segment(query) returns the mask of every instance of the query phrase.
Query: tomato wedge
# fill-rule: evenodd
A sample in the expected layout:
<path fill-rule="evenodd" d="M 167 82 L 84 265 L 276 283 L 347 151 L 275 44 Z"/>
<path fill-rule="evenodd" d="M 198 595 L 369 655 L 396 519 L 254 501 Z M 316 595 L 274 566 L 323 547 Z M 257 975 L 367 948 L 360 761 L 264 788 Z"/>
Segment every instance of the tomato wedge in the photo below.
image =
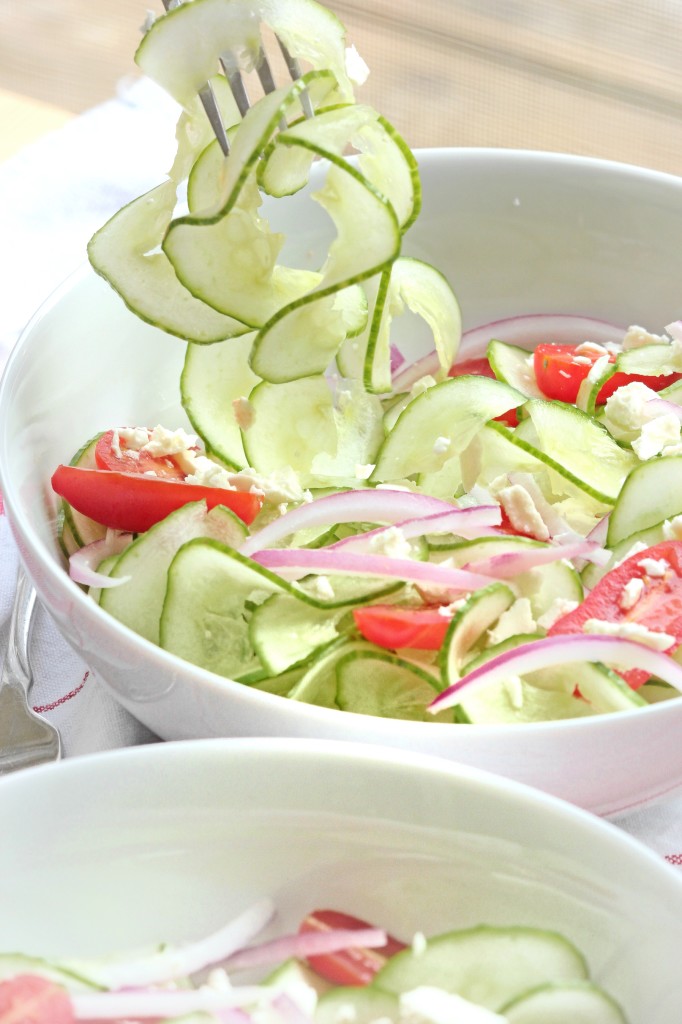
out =
<path fill-rule="evenodd" d="M 0 983 L 0 1023 L 5 1021 L 9 1024 L 74 1024 L 75 1019 L 70 998 L 62 987 L 47 979 L 36 975 L 25 974 L 12 977 Z"/>
<path fill-rule="evenodd" d="M 599 619 L 614 623 L 637 623 L 652 630 L 669 634 L 675 638 L 675 644 L 668 650 L 673 651 L 682 641 L 682 541 L 666 541 L 633 555 L 603 576 L 579 607 L 557 620 L 548 631 L 550 635 L 582 633 L 584 624 L 589 619 Z M 624 677 L 633 688 L 638 688 L 650 675 L 642 669 L 632 669 L 622 673 Z M 624 597 L 624 587 L 633 579 L 642 580 L 639 595 L 630 608 Z"/>
<path fill-rule="evenodd" d="M 577 352 L 578 345 L 542 343 L 535 347 L 533 359 L 536 379 L 539 388 L 547 398 L 569 403 L 576 403 L 580 386 L 599 357 L 599 353 L 589 352 Z M 682 374 L 676 374 L 652 376 L 631 374 L 618 372 L 606 382 L 599 392 L 596 404 L 603 404 L 620 387 L 633 382 L 642 382 L 653 390 L 659 391 L 678 380 L 682 379 Z M 615 362 L 615 355 L 609 355 L 610 362 Z"/>
<path fill-rule="evenodd" d="M 204 500 L 210 509 L 218 505 L 225 505 L 247 524 L 252 523 L 263 502 L 259 495 L 247 492 L 186 483 L 181 480 L 162 479 L 158 477 L 60 465 L 53 475 L 51 481 L 53 489 L 80 513 L 107 527 L 127 532 L 139 533 L 145 531 L 171 513 L 189 502 Z"/>
<path fill-rule="evenodd" d="M 455 363 L 450 369 L 448 375 L 450 377 L 456 377 L 466 375 L 484 376 L 493 379 L 498 379 L 486 357 L 475 357 Z M 506 423 L 509 427 L 514 427 L 518 425 L 518 417 L 515 409 L 512 409 L 494 418 L 498 421 Z"/>
<path fill-rule="evenodd" d="M 172 456 L 158 457 L 143 449 L 138 451 L 127 447 L 125 440 L 121 438 L 115 447 L 114 442 L 114 430 L 106 431 L 100 438 L 95 445 L 95 459 L 97 468 L 124 473 L 141 474 L 155 473 L 156 477 L 180 480 L 184 479 L 185 475 Z"/>
<path fill-rule="evenodd" d="M 406 608 L 389 605 L 372 605 L 353 609 L 353 615 L 356 626 L 365 639 L 387 649 L 409 648 L 427 650 L 439 650 L 443 643 L 452 616 L 441 613 L 437 608 Z"/>
<path fill-rule="evenodd" d="M 337 985 L 361 986 L 370 983 L 389 957 L 405 948 L 405 944 L 389 935 L 386 945 L 371 949 L 363 947 L 355 947 L 335 953 L 307 957 L 307 961 L 311 968 L 321 977 Z M 372 926 L 365 921 L 354 916 L 333 910 L 317 909 L 308 914 L 299 927 L 300 933 L 313 931 L 322 932 L 337 929 L 364 929 Z"/>

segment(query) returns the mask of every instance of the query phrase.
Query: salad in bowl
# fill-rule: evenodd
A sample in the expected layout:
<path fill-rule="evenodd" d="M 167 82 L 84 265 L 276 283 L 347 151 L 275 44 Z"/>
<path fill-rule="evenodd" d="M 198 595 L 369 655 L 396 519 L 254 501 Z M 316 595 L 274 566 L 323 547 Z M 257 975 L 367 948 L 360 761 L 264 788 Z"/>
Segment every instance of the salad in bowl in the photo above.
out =
<path fill-rule="evenodd" d="M 136 61 L 181 103 L 176 160 L 160 186 L 126 206 L 95 234 L 89 246 L 91 268 L 47 306 L 25 333 L 7 369 L 0 404 L 5 410 L 0 471 L 10 519 L 42 597 L 69 639 L 128 708 L 164 738 L 242 733 L 362 738 L 432 751 L 502 771 L 605 812 L 657 795 L 682 782 L 682 763 L 667 726 L 682 715 L 678 604 L 682 506 L 680 416 L 682 340 L 674 266 L 682 223 L 681 182 L 653 172 L 553 154 L 451 149 L 412 153 L 394 128 L 353 94 L 363 68 L 336 19 L 312 2 L 253 4 L 195 0 L 158 17 L 146 31 Z M 293 83 L 266 95 L 239 119 L 224 79 L 213 74 L 227 35 L 248 64 L 254 19 L 263 21 L 309 69 Z M 196 91 L 209 78 L 228 126 L 229 156 L 212 136 Z M 658 754 L 633 783 L 630 757 L 654 742 Z M 610 752 L 595 785 L 594 760 Z M 301 27 L 315 23 L 317 46 Z"/>

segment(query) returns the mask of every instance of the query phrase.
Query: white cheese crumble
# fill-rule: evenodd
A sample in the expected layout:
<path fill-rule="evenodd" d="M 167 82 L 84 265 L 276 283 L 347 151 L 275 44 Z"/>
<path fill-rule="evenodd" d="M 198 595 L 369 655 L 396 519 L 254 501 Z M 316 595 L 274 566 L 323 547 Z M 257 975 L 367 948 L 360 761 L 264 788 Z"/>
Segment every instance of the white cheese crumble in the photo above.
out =
<path fill-rule="evenodd" d="M 642 327 L 635 325 L 631 325 L 625 333 L 622 343 L 622 350 L 626 351 L 654 344 L 669 343 L 671 339 L 665 335 L 661 336 L 651 333 Z"/>
<path fill-rule="evenodd" d="M 323 600 L 329 600 L 333 599 L 335 595 L 333 587 L 328 577 L 324 575 L 317 575 L 311 579 L 310 583 L 306 583 L 306 593 Z"/>
<path fill-rule="evenodd" d="M 487 632 L 491 644 L 496 644 L 516 635 L 536 632 L 537 626 L 532 613 L 532 609 L 529 598 L 520 597 L 506 610 L 501 614 L 495 626 Z"/>
<path fill-rule="evenodd" d="M 630 610 L 634 607 L 644 591 L 645 587 L 643 579 L 639 577 L 632 577 L 623 587 L 618 602 L 620 608 L 624 611 Z"/>
<path fill-rule="evenodd" d="M 540 540 L 544 541 L 549 540 L 550 534 L 547 526 L 539 512 L 531 496 L 525 488 L 519 484 L 512 484 L 496 492 L 495 496 L 504 509 L 513 527 L 520 532 L 530 534 Z"/>
<path fill-rule="evenodd" d="M 114 432 L 114 439 L 112 443 L 112 448 L 119 455 L 121 454 L 120 443 L 122 440 L 128 450 L 140 450 L 147 444 L 150 434 L 148 428 L 134 427 L 132 428 L 120 428 Z"/>
<path fill-rule="evenodd" d="M 675 413 L 667 413 L 641 425 L 640 437 L 632 441 L 632 447 L 640 460 L 646 461 L 661 453 L 666 448 L 677 445 L 680 441 L 682 424 Z"/>
<path fill-rule="evenodd" d="M 669 634 L 652 630 L 639 623 L 633 622 L 612 622 L 595 618 L 586 620 L 583 626 L 583 633 L 611 636 L 635 641 L 658 651 L 665 651 L 676 643 L 675 638 Z"/>
<path fill-rule="evenodd" d="M 229 474 L 230 483 L 235 489 L 259 494 L 263 496 L 266 502 L 276 504 L 295 502 L 312 501 L 312 496 L 309 490 L 303 489 L 297 474 L 291 467 L 283 467 L 266 476 L 250 468 L 245 469 Z"/>
<path fill-rule="evenodd" d="M 374 536 L 370 538 L 369 547 L 372 553 L 383 555 L 392 558 L 410 558 L 412 554 L 412 546 L 400 528 L 395 525 L 382 530 Z"/>
<path fill-rule="evenodd" d="M 649 401 L 658 398 L 657 393 L 643 383 L 635 381 L 618 388 L 607 400 L 604 409 L 604 424 L 615 439 L 630 442 L 636 439 L 645 423 L 656 418 L 656 411 L 652 413 L 647 405 Z"/>
<path fill-rule="evenodd" d="M 537 620 L 537 625 L 546 630 L 550 629 L 558 619 L 571 612 L 579 606 L 579 602 L 559 597 L 554 599 L 552 603 L 549 607 Z"/>
<path fill-rule="evenodd" d="M 245 397 L 239 397 L 233 400 L 232 405 L 234 415 L 237 426 L 242 430 L 247 430 L 252 426 L 255 421 L 255 410 L 253 405 L 249 399 Z"/>
<path fill-rule="evenodd" d="M 678 540 L 682 539 L 682 515 L 677 515 L 671 519 L 663 521 L 662 529 L 663 539 L 668 540 Z"/>
<path fill-rule="evenodd" d="M 411 945 L 412 952 L 416 955 L 421 955 L 426 951 L 427 945 L 427 941 L 423 932 L 418 931 L 414 933 Z"/>
<path fill-rule="evenodd" d="M 472 1003 L 455 993 L 448 993 L 432 986 L 423 985 L 401 994 L 399 998 L 399 1024 L 504 1024 L 508 1019 L 488 1009 Z"/>
<path fill-rule="evenodd" d="M 190 435 L 183 429 L 170 430 L 158 424 L 150 433 L 147 441 L 142 445 L 142 449 L 148 451 L 153 457 L 160 457 L 180 454 L 197 447 L 198 442 L 196 436 Z"/>
<path fill-rule="evenodd" d="M 433 445 L 433 454 L 443 454 L 448 451 L 452 443 L 451 438 L 444 436 L 438 436 Z"/>
<path fill-rule="evenodd" d="M 375 467 L 375 464 L 356 464 L 355 469 L 355 478 L 359 480 L 364 480 L 369 479 Z"/>

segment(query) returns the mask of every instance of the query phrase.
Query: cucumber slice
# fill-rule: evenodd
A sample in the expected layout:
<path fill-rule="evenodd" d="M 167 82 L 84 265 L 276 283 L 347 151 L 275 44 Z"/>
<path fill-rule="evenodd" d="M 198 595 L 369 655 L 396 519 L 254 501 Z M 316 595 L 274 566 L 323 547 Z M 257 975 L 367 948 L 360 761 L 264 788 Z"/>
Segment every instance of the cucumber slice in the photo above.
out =
<path fill-rule="evenodd" d="M 587 978 L 587 967 L 582 954 L 563 936 L 553 932 L 527 927 L 493 927 L 483 926 L 448 933 L 428 940 L 426 948 L 417 952 L 407 949 L 394 955 L 378 973 L 374 983 L 380 988 L 399 995 L 422 985 L 431 985 L 459 995 L 472 1002 L 496 1011 L 530 989 L 550 983 L 563 983 Z"/>
<path fill-rule="evenodd" d="M 514 602 L 515 596 L 511 588 L 502 583 L 490 583 L 492 584 L 472 594 L 461 608 L 455 614 L 448 628 L 444 642 L 439 655 L 439 659 L 443 688 L 449 685 L 460 677 L 462 666 L 473 646 L 480 640 L 483 635 Z"/>
<path fill-rule="evenodd" d="M 286 583 L 229 547 L 210 539 L 194 539 L 183 545 L 172 560 L 168 573 L 168 583 L 160 623 L 160 646 L 186 660 L 219 675 L 235 679 L 261 667 L 250 640 L 248 619 L 250 607 L 260 603 L 272 594 L 287 590 Z"/>
<path fill-rule="evenodd" d="M 594 1024 L 627 1024 L 626 1018 L 617 1003 L 602 989 L 587 981 L 568 984 L 546 985 L 524 994 L 502 1007 L 501 1011 L 510 1024 Z"/>
<path fill-rule="evenodd" d="M 404 720 L 453 722 L 453 715 L 451 709 L 437 715 L 429 714 L 427 707 L 440 690 L 439 681 L 434 675 L 410 661 L 388 653 L 355 651 L 344 655 L 336 665 L 337 685 L 336 701 L 341 710 L 367 715 Z"/>
<path fill-rule="evenodd" d="M 378 1021 L 392 1022 L 400 1020 L 398 999 L 394 994 L 383 991 L 372 984 L 364 986 L 345 986 L 341 988 L 333 988 L 318 1000 L 314 1016 L 314 1024 L 337 1024 L 341 1021 L 352 1021 L 352 1024 L 373 1024 Z"/>
<path fill-rule="evenodd" d="M 331 990 L 331 984 L 317 974 L 306 964 L 301 961 L 291 958 L 273 970 L 262 983 L 279 991 L 287 992 L 305 985 L 311 988 L 320 996 Z"/>
<path fill-rule="evenodd" d="M 249 634 L 252 645 L 265 669 L 273 674 L 277 674 L 306 661 L 312 656 L 339 638 L 338 622 L 346 612 L 341 610 L 332 615 L 327 608 L 317 608 L 288 594 L 274 594 L 256 608 L 251 617 Z"/>
<path fill-rule="evenodd" d="M 88 242 L 88 257 L 94 269 L 121 297 L 130 310 L 141 319 L 156 326 L 170 334 L 199 343 L 215 342 L 246 332 L 249 328 L 238 319 L 224 315 L 198 299 L 182 285 L 166 255 L 158 250 L 171 219 L 176 201 L 176 184 L 170 179 L 121 208 Z"/>
<path fill-rule="evenodd" d="M 183 106 L 187 105 L 214 73 L 222 53 L 233 52 L 238 56 L 240 67 L 248 71 L 257 61 L 260 40 L 259 21 L 263 21 L 285 44 L 290 54 L 314 68 L 328 69 L 335 75 L 344 98 L 353 99 L 353 88 L 346 71 L 345 30 L 338 18 L 313 0 L 195 0 L 190 4 L 180 4 L 156 19 L 146 33 L 136 52 L 135 60 L 142 71 L 160 85 Z"/>
<path fill-rule="evenodd" d="M 36 975 L 56 983 L 71 993 L 75 993 L 102 990 L 102 986 L 82 973 L 49 961 L 43 958 L 16 953 L 1 953 L 0 958 L 0 982 L 21 975 Z"/>
<path fill-rule="evenodd" d="M 442 375 L 445 375 L 454 361 L 461 338 L 461 312 L 456 298 L 445 277 L 428 263 L 412 258 L 402 257 L 395 260 L 391 268 L 385 297 L 380 286 L 376 315 L 370 331 L 365 356 L 363 378 L 366 389 L 375 393 L 390 392 L 392 386 L 390 328 L 394 318 L 402 314 L 406 308 L 424 320 L 430 330 Z"/>
<path fill-rule="evenodd" d="M 381 419 L 381 405 L 377 397 L 366 395 L 360 385 L 354 384 L 335 400 L 327 380 L 321 375 L 276 385 L 265 382 L 258 384 L 249 397 L 254 411 L 254 422 L 242 436 L 248 464 L 266 475 L 285 465 L 289 466 L 298 474 L 302 487 L 358 486 L 357 466 L 373 463 L 382 436 Z"/>
<path fill-rule="evenodd" d="M 682 371 L 682 363 L 675 355 L 675 350 L 670 344 L 651 344 L 621 352 L 614 361 L 606 365 L 602 374 L 583 391 L 582 386 L 579 396 L 580 405 L 591 416 L 595 415 L 597 399 L 602 387 L 617 373 L 651 376 L 671 375 Z"/>
<path fill-rule="evenodd" d="M 339 710 L 337 699 L 337 680 L 336 669 L 339 662 L 345 655 L 357 652 L 376 653 L 376 649 L 371 645 L 362 641 L 348 641 L 344 638 L 315 661 L 289 692 L 288 698 L 319 706 Z"/>
<path fill-rule="evenodd" d="M 195 537 L 210 537 L 236 547 L 246 538 L 247 531 L 242 521 L 226 508 L 219 506 L 207 512 L 205 502 L 192 502 L 180 508 L 139 536 L 117 559 L 109 575 L 114 578 L 129 577 L 126 583 L 110 588 L 103 588 L 99 600 L 101 607 L 124 624 L 155 644 L 159 644 L 159 623 L 166 592 L 168 569 L 176 553 L 183 544 Z"/>
<path fill-rule="evenodd" d="M 533 368 L 533 356 L 530 350 L 492 338 L 488 345 L 486 354 L 491 367 L 497 378 L 514 388 L 522 394 L 530 398 L 543 398 L 543 394 L 537 385 Z"/>
<path fill-rule="evenodd" d="M 609 519 L 607 546 L 613 547 L 624 539 L 682 513 L 682 456 L 670 456 L 660 459 L 654 459 L 637 465 L 630 474 L 624 484 Z"/>
<path fill-rule="evenodd" d="M 61 547 L 67 557 L 85 545 L 101 539 L 105 536 L 107 531 L 106 527 L 83 515 L 61 498 L 57 519 L 57 536 Z M 95 456 L 95 451 L 98 440 L 103 435 L 99 433 L 83 445 L 72 458 L 69 464 L 76 467 L 91 469 L 96 467 Z"/>
<path fill-rule="evenodd" d="M 639 463 L 635 455 L 619 446 L 604 427 L 597 423 L 589 416 L 572 406 L 544 400 L 530 400 L 525 407 L 537 434 L 537 448 L 544 454 L 563 467 L 599 500 L 614 504 L 629 473 Z"/>
<path fill-rule="evenodd" d="M 234 402 L 247 397 L 260 380 L 249 366 L 249 357 L 255 334 L 251 332 L 223 344 L 207 345 L 188 344 L 180 383 L 182 405 L 194 429 L 204 442 L 207 452 L 213 453 L 223 462 L 237 470 L 246 468 L 247 461 L 243 446 L 241 430 L 234 413 Z"/>
<path fill-rule="evenodd" d="M 375 468 L 369 480 L 373 483 L 399 481 L 419 474 L 434 473 L 453 457 L 460 455 L 487 421 L 515 406 L 523 403 L 524 397 L 504 384 L 487 378 L 468 376 L 448 379 L 426 390 L 413 399 L 402 411 L 379 451 Z M 445 439 L 445 444 L 436 444 L 441 439 Z"/>

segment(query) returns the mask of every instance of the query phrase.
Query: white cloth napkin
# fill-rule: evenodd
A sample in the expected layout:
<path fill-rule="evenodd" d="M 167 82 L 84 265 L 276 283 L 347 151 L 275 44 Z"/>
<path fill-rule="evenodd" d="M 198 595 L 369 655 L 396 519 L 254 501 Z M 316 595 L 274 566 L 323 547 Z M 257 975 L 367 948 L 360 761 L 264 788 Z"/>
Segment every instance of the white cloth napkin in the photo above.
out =
<path fill-rule="evenodd" d="M 0 254 L 0 280 L 4 283 L 0 329 L 0 372 L 20 331 L 40 303 L 67 275 L 85 262 L 85 247 L 92 233 L 120 206 L 161 181 L 172 160 L 177 107 L 155 86 L 144 79 L 131 85 L 123 85 L 117 97 L 69 123 L 65 128 L 40 140 L 0 166 L 0 222 L 3 226 L 3 245 Z M 66 644 L 47 615 L 39 610 L 35 623 L 31 652 L 35 680 L 30 701 L 60 728 L 66 757 L 157 740 L 107 693 L 79 657 Z M 656 802 L 614 817 L 612 821 L 682 869 L 682 788 Z M 17 553 L 6 519 L 0 513 L 0 651 L 5 649 L 16 575 Z M 637 763 L 637 752 L 633 750 L 633 771 Z"/>

